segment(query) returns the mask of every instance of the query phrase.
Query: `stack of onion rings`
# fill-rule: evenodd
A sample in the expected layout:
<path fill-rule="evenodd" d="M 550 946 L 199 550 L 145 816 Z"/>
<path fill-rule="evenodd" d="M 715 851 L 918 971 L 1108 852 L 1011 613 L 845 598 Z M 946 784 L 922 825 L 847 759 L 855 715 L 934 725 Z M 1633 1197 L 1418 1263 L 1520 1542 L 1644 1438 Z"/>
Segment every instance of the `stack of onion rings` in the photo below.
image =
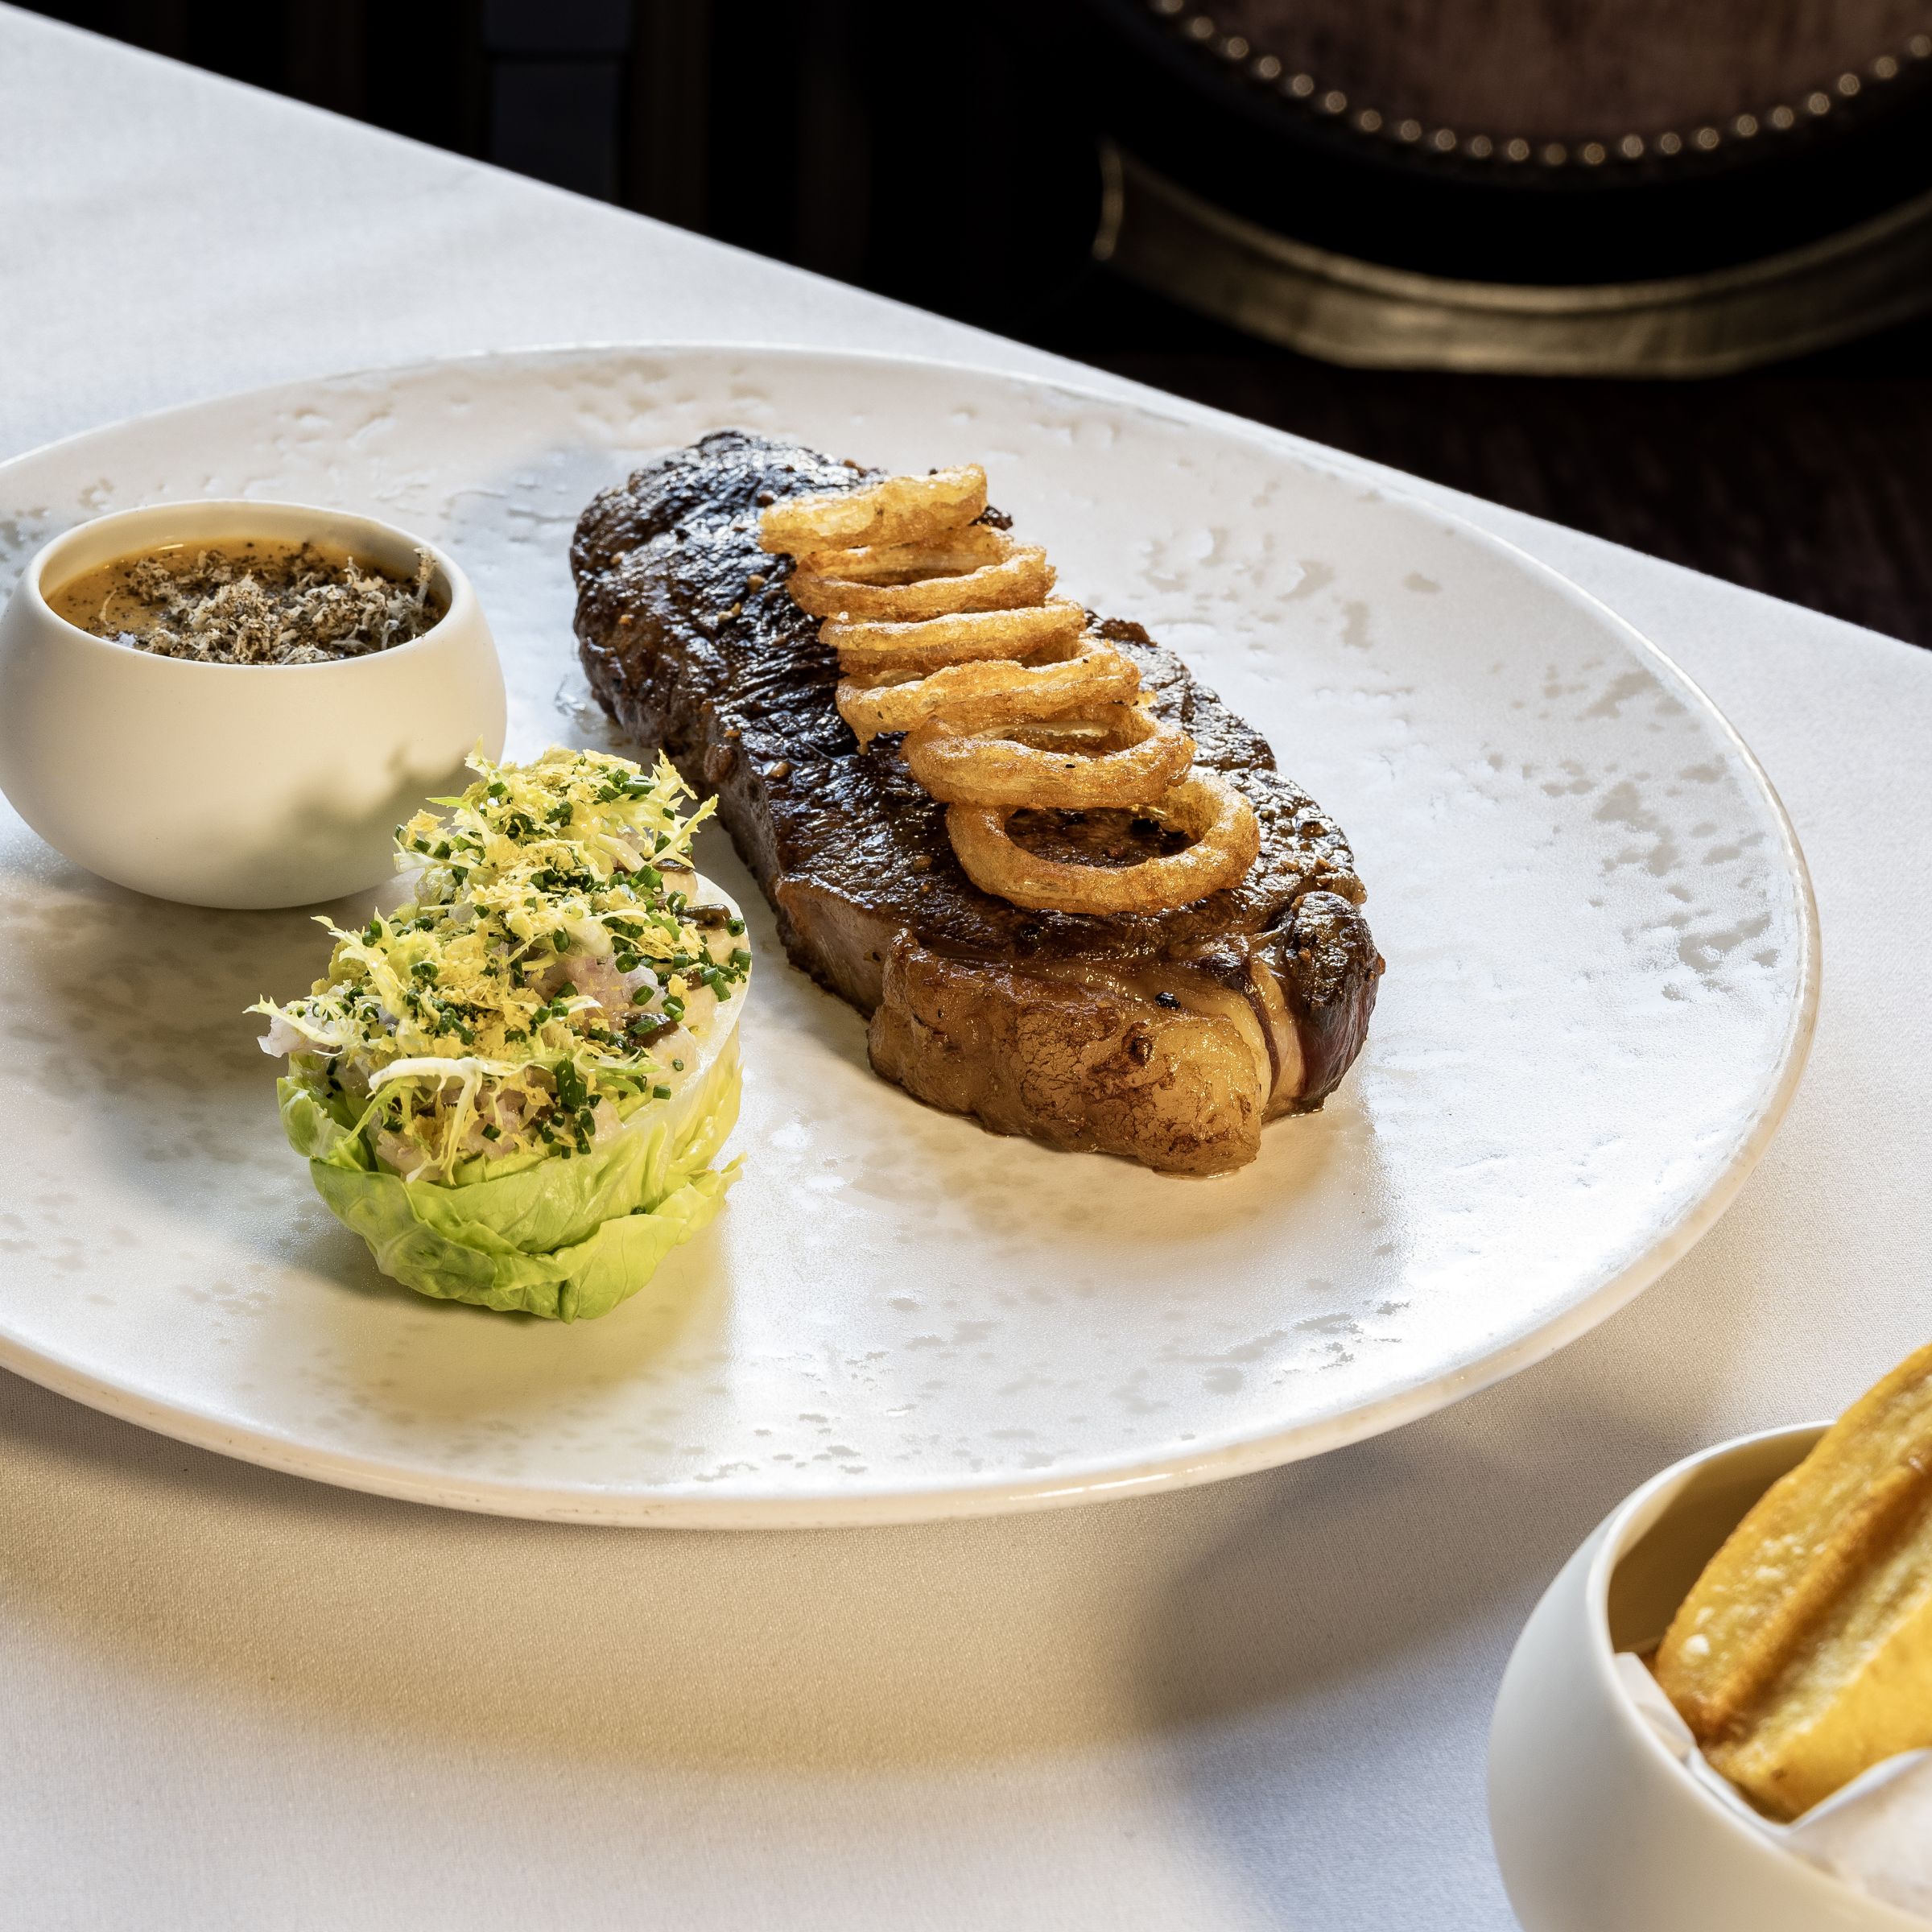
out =
<path fill-rule="evenodd" d="M 926 791 L 947 805 L 948 835 L 966 873 L 981 889 L 1028 908 L 1078 913 L 1152 912 L 1182 906 L 1239 882 L 1259 852 L 1259 828 L 1248 799 L 1219 774 L 1191 770 L 1195 746 L 1179 726 L 1156 716 L 1129 658 L 1085 630 L 1081 606 L 1051 596 L 1055 575 L 1044 553 L 978 521 L 986 508 L 985 473 L 977 465 L 887 480 L 851 493 L 795 497 L 764 510 L 760 547 L 795 559 L 786 588 L 840 654 L 839 709 L 864 744 L 881 733 L 904 732 L 906 764 Z M 1015 810 L 1124 807 L 1183 833 L 1192 842 L 1179 852 L 1119 867 L 1042 859 L 1011 839 L 1006 821 Z"/>

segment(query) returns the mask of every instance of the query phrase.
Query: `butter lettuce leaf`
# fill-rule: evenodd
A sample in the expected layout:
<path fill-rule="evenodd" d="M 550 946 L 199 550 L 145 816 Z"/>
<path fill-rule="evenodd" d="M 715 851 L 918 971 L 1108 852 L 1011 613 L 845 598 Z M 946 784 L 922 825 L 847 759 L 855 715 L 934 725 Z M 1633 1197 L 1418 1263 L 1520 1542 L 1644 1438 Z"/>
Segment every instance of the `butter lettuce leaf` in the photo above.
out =
<path fill-rule="evenodd" d="M 716 1171 L 708 1166 L 737 1121 L 741 1082 L 735 1033 L 710 1066 L 668 1101 L 641 1107 L 621 1132 L 585 1155 L 515 1154 L 497 1162 L 466 1162 L 449 1182 L 409 1181 L 378 1164 L 356 1122 L 334 1111 L 298 1075 L 278 1081 L 282 1121 L 291 1146 L 308 1160 L 316 1188 L 338 1219 L 362 1238 L 383 1273 L 427 1295 L 569 1322 L 604 1315 L 645 1285 L 666 1255 L 710 1222 L 737 1175 L 737 1163 Z"/>

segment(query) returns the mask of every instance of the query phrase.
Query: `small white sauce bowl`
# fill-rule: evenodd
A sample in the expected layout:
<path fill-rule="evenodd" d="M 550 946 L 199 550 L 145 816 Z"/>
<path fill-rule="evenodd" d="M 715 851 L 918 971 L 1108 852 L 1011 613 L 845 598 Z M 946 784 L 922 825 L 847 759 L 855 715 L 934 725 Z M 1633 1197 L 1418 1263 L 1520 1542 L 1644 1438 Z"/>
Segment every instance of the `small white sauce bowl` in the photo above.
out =
<path fill-rule="evenodd" d="M 1815 1424 L 1740 1439 L 1686 1459 L 1653 1479 L 1623 1503 L 1575 1553 L 1541 1600 L 1513 1652 L 1495 1708 L 1489 1741 L 1488 1795 L 1492 1836 L 1511 1904 L 1526 1932 L 1926 1932 L 1925 1921 L 1856 1889 L 1777 1844 L 1699 1785 L 1642 1716 L 1619 1681 L 1612 1662 L 1616 1651 L 1651 1648 L 1708 1560 L 1752 1503 L 1811 1448 L 1826 1426 Z"/>
<path fill-rule="evenodd" d="M 334 898 L 375 884 L 390 872 L 393 829 L 431 795 L 462 789 L 464 758 L 477 749 L 500 756 L 507 716 L 502 673 L 483 613 L 466 576 L 440 549 L 376 519 L 299 505 L 223 500 L 160 505 L 106 515 L 56 537 L 31 559 L 0 617 L 0 788 L 30 827 L 72 861 L 115 882 L 164 899 L 237 910 L 285 906 Z M 206 547 L 248 539 L 336 545 L 399 575 L 413 575 L 419 548 L 430 555 L 446 615 L 417 639 L 358 658 L 308 666 L 225 665 L 161 657 L 82 631 L 54 613 L 44 592 L 111 560 L 177 543 Z"/>

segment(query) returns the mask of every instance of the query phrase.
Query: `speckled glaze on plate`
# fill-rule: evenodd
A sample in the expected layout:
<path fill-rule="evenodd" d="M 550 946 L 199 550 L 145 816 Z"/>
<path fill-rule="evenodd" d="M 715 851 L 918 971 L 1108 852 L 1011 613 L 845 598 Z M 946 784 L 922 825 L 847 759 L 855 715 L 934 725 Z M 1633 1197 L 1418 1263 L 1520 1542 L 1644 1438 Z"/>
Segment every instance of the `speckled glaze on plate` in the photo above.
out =
<path fill-rule="evenodd" d="M 280 497 L 376 513 L 445 544 L 472 574 L 506 658 L 513 757 L 559 738 L 609 743 L 574 663 L 566 543 L 583 503 L 650 452 L 737 423 L 906 469 L 975 459 L 1073 595 L 1145 622 L 1254 724 L 1352 837 L 1389 970 L 1366 1053 L 1323 1114 L 1271 1126 L 1251 1168 L 1203 1182 L 1046 1150 L 927 1110 L 869 1073 L 860 1018 L 786 967 L 760 898 L 720 838 L 701 862 L 752 909 L 758 976 L 745 1022 L 745 1178 L 716 1224 L 612 1317 L 568 1328 L 423 1300 L 386 1282 L 323 1207 L 283 1140 L 248 1002 L 307 985 L 327 942 L 299 913 L 213 914 L 143 899 L 75 870 L 0 807 L 0 1090 L 10 1184 L 0 1205 L 0 1364 L 175 1437 L 312 1476 L 438 1504 L 585 1521 L 749 1526 L 914 1519 L 1062 1503 L 1203 1480 L 1319 1452 L 1421 1415 L 1571 1340 L 1655 1278 L 1715 1220 L 1772 1134 L 1798 1078 L 1816 1005 L 1815 914 L 1791 828 L 1747 751 L 1695 687 L 1604 607 L 1512 549 L 1284 440 L 1177 406 L 1171 415 L 1010 376 L 908 361 L 759 349 L 535 351 L 288 386 L 97 431 L 0 467 L 0 592 L 40 541 L 87 515 L 167 497 Z"/>

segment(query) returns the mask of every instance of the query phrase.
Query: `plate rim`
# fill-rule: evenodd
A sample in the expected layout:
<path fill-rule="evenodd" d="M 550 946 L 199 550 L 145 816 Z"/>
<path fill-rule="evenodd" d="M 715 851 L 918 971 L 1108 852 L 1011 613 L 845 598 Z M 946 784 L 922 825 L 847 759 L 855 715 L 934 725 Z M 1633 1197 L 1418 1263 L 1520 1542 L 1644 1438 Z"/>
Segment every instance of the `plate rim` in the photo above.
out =
<path fill-rule="evenodd" d="M 450 369 L 627 356 L 723 359 L 752 356 L 804 365 L 894 368 L 988 380 L 1185 426 L 1205 425 L 1423 511 L 1592 613 L 1728 743 L 1769 809 L 1798 905 L 1799 983 L 1765 1103 L 1722 1170 L 1649 1247 L 1578 1302 L 1473 1362 L 1451 1367 L 1414 1386 L 1341 1412 L 1186 1455 L 1168 1453 L 1089 1473 L 1023 1481 L 1008 1476 L 869 1492 L 812 1492 L 727 1499 L 684 1484 L 638 1490 L 548 1485 L 472 1476 L 460 1480 L 420 1466 L 317 1447 L 267 1426 L 244 1428 L 103 1377 L 59 1352 L 26 1343 L 0 1327 L 0 1368 L 96 1410 L 191 1446 L 279 1472 L 397 1501 L 506 1517 L 611 1526 L 787 1530 L 937 1521 L 1016 1513 L 1172 1492 L 1310 1459 L 1416 1422 L 1538 1364 L 1600 1325 L 1678 1263 L 1724 1215 L 1784 1121 L 1807 1067 L 1821 997 L 1822 939 L 1815 890 L 1795 827 L 1769 774 L 1728 716 L 1676 661 L 1608 603 L 1539 558 L 1363 460 L 1208 406 L 1153 390 L 1129 397 L 1056 377 L 946 357 L 749 340 L 704 341 L 639 340 L 535 344 L 324 371 L 164 406 L 72 432 L 0 461 L 0 514 L 19 510 L 6 494 L 18 472 L 100 437 L 319 386 L 399 381 Z"/>

